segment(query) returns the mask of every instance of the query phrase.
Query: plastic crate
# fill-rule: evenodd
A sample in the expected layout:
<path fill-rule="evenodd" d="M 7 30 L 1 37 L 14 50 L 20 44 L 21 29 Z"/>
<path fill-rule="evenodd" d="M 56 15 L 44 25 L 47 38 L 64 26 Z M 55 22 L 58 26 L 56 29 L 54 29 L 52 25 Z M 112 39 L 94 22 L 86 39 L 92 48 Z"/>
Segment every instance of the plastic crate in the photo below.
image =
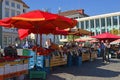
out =
<path fill-rule="evenodd" d="M 39 79 L 43 78 L 41 79 L 46 80 L 46 72 L 44 71 L 30 70 L 29 73 L 30 80 L 33 78 L 41 78 Z"/>
<path fill-rule="evenodd" d="M 38 66 L 42 68 L 44 68 L 44 56 L 37 56 L 36 62 L 36 66 Z"/>
<path fill-rule="evenodd" d="M 80 66 L 82 63 L 82 57 L 81 56 L 77 56 L 76 59 L 77 64 L 75 65 Z"/>
<path fill-rule="evenodd" d="M 68 58 L 67 63 L 68 67 L 72 66 L 73 62 L 72 63 L 73 59 L 73 58 L 71 54 L 69 54 L 67 60 Z"/>
<path fill-rule="evenodd" d="M 23 49 L 22 55 L 25 56 L 29 56 L 30 50 L 28 49 Z"/>

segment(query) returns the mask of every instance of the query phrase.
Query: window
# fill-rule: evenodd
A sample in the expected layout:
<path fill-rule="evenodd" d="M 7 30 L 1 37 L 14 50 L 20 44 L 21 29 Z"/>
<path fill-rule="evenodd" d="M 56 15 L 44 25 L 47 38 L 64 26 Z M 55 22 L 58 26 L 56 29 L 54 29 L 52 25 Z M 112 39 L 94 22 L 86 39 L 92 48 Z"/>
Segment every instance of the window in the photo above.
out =
<path fill-rule="evenodd" d="M 119 25 L 120 23 L 120 15 L 119 17 Z"/>
<path fill-rule="evenodd" d="M 105 27 L 105 18 L 101 18 L 101 26 L 104 27 Z"/>
<path fill-rule="evenodd" d="M 15 16 L 15 10 L 11 10 L 11 16 Z"/>
<path fill-rule="evenodd" d="M 7 0 L 5 1 L 5 5 L 9 6 L 9 1 Z"/>
<path fill-rule="evenodd" d="M 113 16 L 113 25 L 117 25 L 117 16 Z"/>
<path fill-rule="evenodd" d="M 67 39 L 67 36 L 64 36 L 64 39 Z"/>
<path fill-rule="evenodd" d="M 12 38 L 10 37 L 8 37 L 8 44 L 12 44 Z"/>
<path fill-rule="evenodd" d="M 13 2 L 11 2 L 11 7 L 15 8 L 15 3 Z"/>
<path fill-rule="evenodd" d="M 107 26 L 111 26 L 111 17 L 107 17 Z"/>
<path fill-rule="evenodd" d="M 99 20 L 100 19 L 95 19 L 96 23 L 95 21 L 96 27 L 100 27 Z"/>
<path fill-rule="evenodd" d="M 23 9 L 23 13 L 26 13 L 27 12 L 26 9 Z"/>
<path fill-rule="evenodd" d="M 85 21 L 85 26 L 87 30 L 89 27 L 89 21 Z"/>
<path fill-rule="evenodd" d="M 102 33 L 105 33 L 105 29 L 102 29 Z"/>
<path fill-rule="evenodd" d="M 81 29 L 84 29 L 84 21 L 81 21 Z"/>
<path fill-rule="evenodd" d="M 7 38 L 8 37 L 4 36 L 4 45 L 7 45 Z"/>
<path fill-rule="evenodd" d="M 94 28 L 94 20 L 90 20 L 90 27 L 93 28 Z"/>
<path fill-rule="evenodd" d="M 17 15 L 21 14 L 20 13 L 20 11 L 17 11 Z"/>
<path fill-rule="evenodd" d="M 20 9 L 20 4 L 17 4 L 17 9 Z"/>
<path fill-rule="evenodd" d="M 60 39 L 62 39 L 62 35 L 60 35 Z"/>
<path fill-rule="evenodd" d="M 77 22 L 76 28 L 79 28 L 79 22 Z"/>
<path fill-rule="evenodd" d="M 9 9 L 7 8 L 5 8 L 5 17 L 9 17 Z"/>
<path fill-rule="evenodd" d="M 96 35 L 97 35 L 101 32 L 98 31 L 96 31 Z"/>

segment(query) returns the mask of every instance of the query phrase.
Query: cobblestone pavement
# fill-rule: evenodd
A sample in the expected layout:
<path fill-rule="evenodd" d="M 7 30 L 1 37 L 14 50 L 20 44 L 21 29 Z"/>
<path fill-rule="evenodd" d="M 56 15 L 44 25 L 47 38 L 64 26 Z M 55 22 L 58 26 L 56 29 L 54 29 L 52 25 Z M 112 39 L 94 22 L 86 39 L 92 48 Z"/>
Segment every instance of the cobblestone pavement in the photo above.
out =
<path fill-rule="evenodd" d="M 52 68 L 51 73 L 47 75 L 47 80 L 120 80 L 120 59 L 112 59 L 111 58 L 110 63 L 102 63 L 102 59 L 100 58 L 97 59 L 93 61 L 89 61 L 85 62 L 84 61 L 82 65 L 78 67 L 76 66 L 69 67 L 65 66 L 56 67 Z M 41 80 L 39 79 L 31 79 L 34 80 Z M 26 79 L 24 80 L 28 80 L 30 79 Z"/>
<path fill-rule="evenodd" d="M 47 77 L 47 80 L 120 80 L 120 59 L 112 59 L 111 58 L 110 63 L 102 63 L 102 62 L 101 58 L 96 59 L 95 61 L 91 61 L 85 62 L 80 66 L 79 67 L 75 66 L 69 67 L 66 66 L 56 67 L 52 69 L 51 74 L 50 73 Z"/>

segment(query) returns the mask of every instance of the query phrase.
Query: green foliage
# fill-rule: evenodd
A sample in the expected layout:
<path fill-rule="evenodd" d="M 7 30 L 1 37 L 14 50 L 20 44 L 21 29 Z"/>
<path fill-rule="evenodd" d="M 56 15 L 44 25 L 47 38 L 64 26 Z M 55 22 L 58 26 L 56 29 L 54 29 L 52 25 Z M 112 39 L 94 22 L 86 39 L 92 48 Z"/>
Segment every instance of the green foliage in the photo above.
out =
<path fill-rule="evenodd" d="M 73 39 L 81 38 L 79 37 L 81 36 L 69 35 L 68 35 L 68 41 L 73 41 Z"/>

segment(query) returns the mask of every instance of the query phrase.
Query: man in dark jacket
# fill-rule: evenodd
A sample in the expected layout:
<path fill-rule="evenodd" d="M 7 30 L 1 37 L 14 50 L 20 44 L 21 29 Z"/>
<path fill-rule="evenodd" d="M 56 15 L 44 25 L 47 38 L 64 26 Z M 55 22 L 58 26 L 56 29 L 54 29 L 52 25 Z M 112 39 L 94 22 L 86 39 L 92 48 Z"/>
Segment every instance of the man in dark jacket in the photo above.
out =
<path fill-rule="evenodd" d="M 15 47 L 12 47 L 14 46 L 10 44 L 9 46 L 4 48 L 4 52 L 5 56 L 16 57 L 17 57 L 17 51 Z"/>
<path fill-rule="evenodd" d="M 105 47 L 103 39 L 100 44 L 101 53 L 103 61 L 104 63 L 106 59 L 105 58 Z"/>

